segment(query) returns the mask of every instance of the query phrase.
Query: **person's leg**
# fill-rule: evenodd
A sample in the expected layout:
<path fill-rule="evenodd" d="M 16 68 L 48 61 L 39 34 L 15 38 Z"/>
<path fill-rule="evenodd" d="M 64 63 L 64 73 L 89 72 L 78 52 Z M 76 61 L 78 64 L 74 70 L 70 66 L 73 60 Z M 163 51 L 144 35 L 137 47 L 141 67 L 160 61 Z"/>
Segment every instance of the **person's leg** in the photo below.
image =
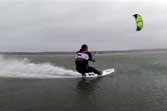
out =
<path fill-rule="evenodd" d="M 84 76 L 86 76 L 84 69 L 83 71 L 82 68 L 78 68 L 80 69 L 76 68 L 77 71 L 82 74 L 82 76 L 86 77 Z"/>
<path fill-rule="evenodd" d="M 86 76 L 85 71 L 85 67 L 83 67 L 83 63 L 79 61 L 77 61 L 75 62 L 76 66 L 76 70 L 80 73 L 81 73 L 84 78 Z"/>
<path fill-rule="evenodd" d="M 94 68 L 95 67 L 88 66 L 86 73 L 87 72 L 92 72 L 96 74 L 101 75 L 102 73 L 102 72 Z"/>

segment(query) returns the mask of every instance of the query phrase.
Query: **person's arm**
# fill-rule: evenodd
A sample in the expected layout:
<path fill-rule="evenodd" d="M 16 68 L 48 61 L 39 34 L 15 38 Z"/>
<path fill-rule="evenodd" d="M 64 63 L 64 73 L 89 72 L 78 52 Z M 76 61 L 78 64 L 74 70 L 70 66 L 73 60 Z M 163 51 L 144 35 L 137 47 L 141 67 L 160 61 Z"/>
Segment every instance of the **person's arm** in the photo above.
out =
<path fill-rule="evenodd" d="M 87 53 L 89 57 L 89 61 L 95 62 L 95 59 L 93 57 L 91 52 L 87 52 Z"/>

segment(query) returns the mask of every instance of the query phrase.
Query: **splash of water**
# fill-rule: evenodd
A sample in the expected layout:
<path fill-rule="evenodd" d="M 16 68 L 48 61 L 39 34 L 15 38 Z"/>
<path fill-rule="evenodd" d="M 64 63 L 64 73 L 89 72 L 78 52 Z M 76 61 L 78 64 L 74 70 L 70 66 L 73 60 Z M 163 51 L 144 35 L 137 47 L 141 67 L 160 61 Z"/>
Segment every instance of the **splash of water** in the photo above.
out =
<path fill-rule="evenodd" d="M 0 77 L 4 77 L 21 78 L 69 78 L 80 77 L 81 75 L 77 72 L 72 70 L 66 69 L 62 67 L 58 66 L 55 66 L 50 63 L 42 63 L 37 64 L 29 61 L 27 58 L 22 60 L 14 59 L 6 59 L 2 56 L 0 56 Z"/>

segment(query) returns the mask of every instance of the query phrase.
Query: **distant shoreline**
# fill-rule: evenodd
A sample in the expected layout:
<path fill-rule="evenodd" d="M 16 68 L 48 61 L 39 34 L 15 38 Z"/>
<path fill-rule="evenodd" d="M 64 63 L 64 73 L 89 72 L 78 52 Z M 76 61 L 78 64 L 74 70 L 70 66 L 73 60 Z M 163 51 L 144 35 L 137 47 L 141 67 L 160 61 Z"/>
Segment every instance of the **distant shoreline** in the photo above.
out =
<path fill-rule="evenodd" d="M 103 54 L 118 53 L 123 53 L 138 52 L 148 52 L 163 51 L 167 51 L 167 49 L 137 49 L 133 50 L 116 50 L 102 51 L 92 51 L 93 53 L 98 54 Z M 0 54 L 23 54 L 21 55 L 28 54 L 75 54 L 75 52 L 70 51 L 72 52 L 68 51 L 54 51 L 56 52 L 52 51 L 47 51 L 49 52 L 0 52 Z"/>

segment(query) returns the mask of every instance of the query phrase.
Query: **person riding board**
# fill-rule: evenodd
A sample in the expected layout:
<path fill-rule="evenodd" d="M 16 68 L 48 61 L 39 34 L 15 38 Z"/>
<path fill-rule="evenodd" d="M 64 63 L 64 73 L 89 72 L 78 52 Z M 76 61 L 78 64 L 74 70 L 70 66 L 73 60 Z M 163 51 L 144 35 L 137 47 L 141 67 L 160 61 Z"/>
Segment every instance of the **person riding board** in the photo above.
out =
<path fill-rule="evenodd" d="M 81 47 L 81 49 L 77 52 L 76 53 L 75 61 L 76 69 L 79 73 L 81 73 L 83 77 L 87 75 L 84 73 L 88 73 L 92 72 L 96 74 L 101 75 L 102 73 L 102 72 L 98 70 L 91 66 L 89 66 L 89 61 L 95 62 L 95 59 L 93 59 L 92 54 L 92 53 L 88 51 L 88 46 L 85 44 L 84 43 Z"/>

